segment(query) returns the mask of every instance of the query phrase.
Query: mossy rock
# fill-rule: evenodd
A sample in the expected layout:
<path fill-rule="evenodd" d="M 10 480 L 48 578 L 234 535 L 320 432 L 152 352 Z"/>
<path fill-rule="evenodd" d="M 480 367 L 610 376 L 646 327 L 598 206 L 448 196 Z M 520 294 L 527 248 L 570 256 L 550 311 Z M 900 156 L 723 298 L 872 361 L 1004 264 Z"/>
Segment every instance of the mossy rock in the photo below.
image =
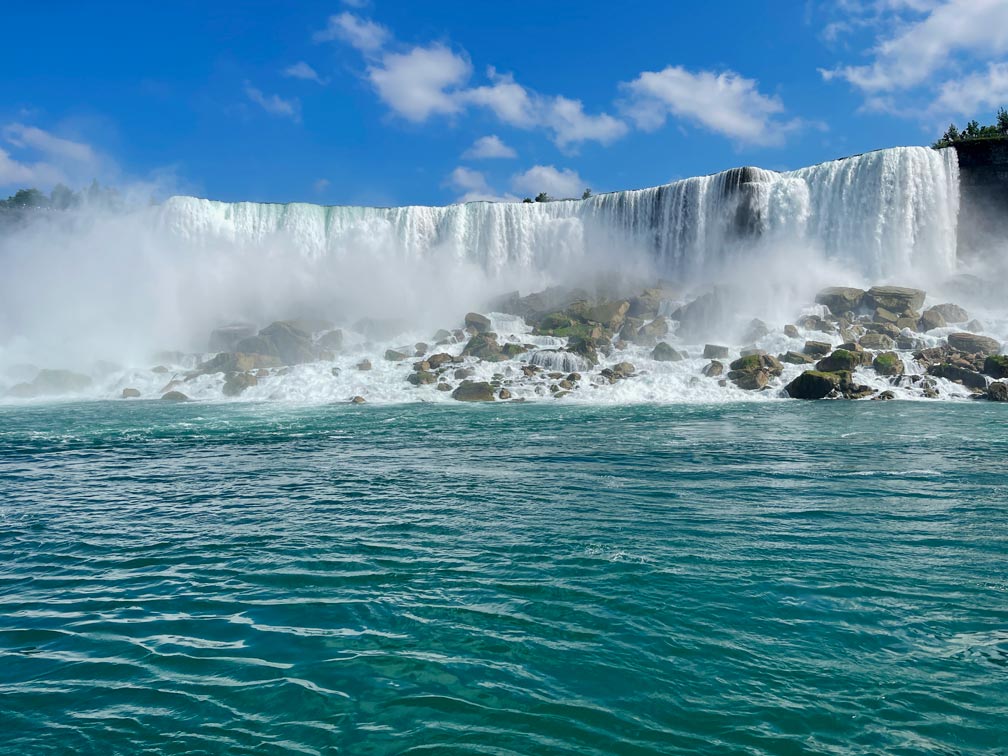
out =
<path fill-rule="evenodd" d="M 549 332 L 560 329 L 568 328 L 574 325 L 575 321 L 565 313 L 559 312 L 546 314 L 538 324 L 537 329 L 542 332 Z"/>
<path fill-rule="evenodd" d="M 841 371 L 852 371 L 862 364 L 863 357 L 859 353 L 842 349 L 837 349 L 827 357 L 819 361 L 816 365 L 817 371 L 821 372 L 830 373 Z"/>
<path fill-rule="evenodd" d="M 494 388 L 492 384 L 488 382 L 477 382 L 465 380 L 452 392 L 452 398 L 459 401 L 478 402 L 487 402 L 494 401 Z"/>
<path fill-rule="evenodd" d="M 872 363 L 873 367 L 879 375 L 888 376 L 895 376 L 902 375 L 904 371 L 904 366 L 902 361 L 896 353 L 891 351 L 882 353 L 876 356 Z"/>
<path fill-rule="evenodd" d="M 503 361 L 507 358 L 502 351 L 497 339 L 497 334 L 490 332 L 475 334 L 467 343 L 462 352 L 462 356 L 470 356 L 482 360 L 492 362 L 498 362 Z"/>
<path fill-rule="evenodd" d="M 985 360 L 983 372 L 988 375 L 994 378 L 1008 378 L 1008 356 L 1004 355 L 988 355 Z"/>
<path fill-rule="evenodd" d="M 762 366 L 760 359 L 761 355 L 757 354 L 750 354 L 740 358 L 729 364 L 732 371 L 753 371 L 757 370 Z"/>

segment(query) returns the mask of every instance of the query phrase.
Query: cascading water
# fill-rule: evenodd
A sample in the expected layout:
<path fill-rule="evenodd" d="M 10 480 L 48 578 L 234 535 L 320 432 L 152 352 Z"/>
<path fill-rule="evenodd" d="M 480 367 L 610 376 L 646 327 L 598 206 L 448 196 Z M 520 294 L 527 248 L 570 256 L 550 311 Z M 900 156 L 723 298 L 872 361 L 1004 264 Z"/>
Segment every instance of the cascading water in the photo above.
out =
<path fill-rule="evenodd" d="M 608 193 L 587 199 L 539 203 L 473 203 L 440 207 L 365 208 L 287 204 L 226 203 L 176 196 L 164 204 L 160 224 L 189 240 L 284 245 L 313 260 L 327 256 L 388 257 L 417 261 L 475 263 L 492 275 L 508 269 L 549 270 L 591 255 L 603 258 L 619 255 L 629 246 L 651 256 L 671 275 L 690 278 L 722 263 L 755 237 L 769 237 L 792 243 L 815 245 L 830 259 L 866 277 L 895 277 L 914 266 L 945 273 L 954 267 L 958 205 L 958 167 L 955 151 L 911 147 L 888 149 L 784 173 L 746 167 L 648 189 Z"/>

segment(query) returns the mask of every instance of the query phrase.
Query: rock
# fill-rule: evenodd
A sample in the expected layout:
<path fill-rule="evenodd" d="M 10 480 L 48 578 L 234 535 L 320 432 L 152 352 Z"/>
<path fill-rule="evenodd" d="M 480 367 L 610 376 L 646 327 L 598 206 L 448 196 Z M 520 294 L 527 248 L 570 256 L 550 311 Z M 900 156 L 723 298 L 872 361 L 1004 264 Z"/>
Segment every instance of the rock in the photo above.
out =
<path fill-rule="evenodd" d="M 890 390 L 886 390 L 879 393 L 873 400 L 893 400 L 897 397 L 894 392 Z"/>
<path fill-rule="evenodd" d="M 873 316 L 875 323 L 886 323 L 894 325 L 900 319 L 900 315 L 885 308 L 875 308 Z"/>
<path fill-rule="evenodd" d="M 363 396 L 358 395 L 354 395 L 349 401 L 353 404 L 362 404 L 367 403 Z"/>
<path fill-rule="evenodd" d="M 233 323 L 216 328 L 211 332 L 208 344 L 208 352 L 229 352 L 234 351 L 237 344 L 244 339 L 253 337 L 257 334 L 255 325 L 247 323 Z"/>
<path fill-rule="evenodd" d="M 477 382 L 465 380 L 452 392 L 452 398 L 459 401 L 479 402 L 494 401 L 494 388 L 489 382 Z"/>
<path fill-rule="evenodd" d="M 424 342 L 417 342 L 414 346 L 414 356 L 419 357 L 423 357 L 427 352 L 429 348 L 428 344 Z"/>
<path fill-rule="evenodd" d="M 419 370 L 407 376 L 407 381 L 415 386 L 435 384 L 437 381 L 437 376 L 430 372 L 425 370 Z"/>
<path fill-rule="evenodd" d="M 121 395 L 123 399 L 135 398 L 139 398 L 141 395 L 140 391 L 135 388 L 124 388 Z"/>
<path fill-rule="evenodd" d="M 789 351 L 777 358 L 782 362 L 790 364 L 810 364 L 816 360 L 812 357 L 805 354 L 793 351 Z"/>
<path fill-rule="evenodd" d="M 725 346 L 709 344 L 705 344 L 703 353 L 703 357 L 707 359 L 726 359 L 729 355 L 729 348 Z"/>
<path fill-rule="evenodd" d="M 631 317 L 627 317 L 619 333 L 619 340 L 633 343 L 637 342 L 639 329 L 644 325 L 644 321 L 640 319 Z"/>
<path fill-rule="evenodd" d="M 234 373 L 228 376 L 222 389 L 225 396 L 238 396 L 248 388 L 258 385 L 258 380 L 255 375 L 244 373 Z"/>
<path fill-rule="evenodd" d="M 614 332 L 619 330 L 630 307 L 630 302 L 626 300 L 619 301 L 606 301 L 589 308 L 586 313 L 586 319 L 591 322 L 597 323 Z"/>
<path fill-rule="evenodd" d="M 850 372 L 863 363 L 863 357 L 859 354 L 855 352 L 841 349 L 837 349 L 829 356 L 819 361 L 816 365 L 816 371 L 830 373 L 841 371 Z"/>
<path fill-rule="evenodd" d="M 493 362 L 499 362 L 507 359 L 498 343 L 496 334 L 492 332 L 481 332 L 471 337 L 462 351 L 462 356 L 467 356 L 474 357 L 481 360 Z"/>
<path fill-rule="evenodd" d="M 701 371 L 704 376 L 713 378 L 721 376 L 724 371 L 724 365 L 719 361 L 713 360 L 706 366 Z"/>
<path fill-rule="evenodd" d="M 441 352 L 433 355 L 427 358 L 427 362 L 431 369 L 436 369 L 453 362 L 454 358 L 450 354 Z"/>
<path fill-rule="evenodd" d="M 657 344 L 652 351 L 651 358 L 656 361 L 663 362 L 671 362 L 684 360 L 683 356 L 666 342 L 662 341 Z"/>
<path fill-rule="evenodd" d="M 987 389 L 987 396 L 989 400 L 999 402 L 1008 402 L 1008 383 L 1002 382 L 992 382 Z"/>
<path fill-rule="evenodd" d="M 637 339 L 643 343 L 654 343 L 662 339 L 668 334 L 669 330 L 668 323 L 665 317 L 659 316 L 654 319 L 640 328 L 637 333 Z"/>
<path fill-rule="evenodd" d="M 799 319 L 798 326 L 802 329 L 827 333 L 833 333 L 836 329 L 832 323 L 816 315 L 808 315 Z"/>
<path fill-rule="evenodd" d="M 931 308 L 923 312 L 917 326 L 917 331 L 924 332 L 947 326 L 947 322 L 941 313 L 933 308 Z"/>
<path fill-rule="evenodd" d="M 940 363 L 942 364 L 932 365 L 928 368 L 928 374 L 937 377 L 944 378 L 955 383 L 959 383 L 968 388 L 976 390 L 987 390 L 987 379 L 981 373 L 959 366 L 948 363 Z"/>
<path fill-rule="evenodd" d="M 866 298 L 870 306 L 877 308 L 883 308 L 897 314 L 919 310 L 923 304 L 926 294 L 923 290 L 894 286 L 875 286 L 868 290 Z"/>
<path fill-rule="evenodd" d="M 330 371 L 332 376 L 337 377 L 342 373 L 339 367 L 332 367 Z M 264 371 L 256 371 L 256 377 L 260 377 Z"/>
<path fill-rule="evenodd" d="M 582 377 L 580 373 L 574 372 L 570 372 L 567 376 L 566 380 L 573 382 L 580 381 Z"/>
<path fill-rule="evenodd" d="M 598 350 L 594 340 L 577 337 L 573 337 L 568 339 L 567 351 L 583 358 L 590 365 L 597 365 L 599 361 Z"/>
<path fill-rule="evenodd" d="M 811 357 L 822 357 L 829 354 L 832 349 L 832 345 L 828 342 L 814 341 L 805 341 L 803 349 L 803 353 Z"/>
<path fill-rule="evenodd" d="M 250 354 L 259 354 L 276 357 L 285 365 L 303 364 L 317 359 L 317 352 L 310 333 L 290 321 L 277 321 L 262 329 L 257 336 L 241 340 L 235 346 L 236 352 Z"/>
<path fill-rule="evenodd" d="M 626 314 L 634 318 L 647 319 L 652 319 L 658 316 L 661 303 L 664 297 L 664 291 L 660 288 L 649 288 L 636 297 L 632 298 L 629 302 L 628 310 Z"/>
<path fill-rule="evenodd" d="M 870 333 L 875 333 L 882 334 L 894 339 L 899 337 L 901 333 L 901 329 L 893 323 L 887 322 L 873 322 L 865 325 L 865 330 Z"/>
<path fill-rule="evenodd" d="M 748 325 L 743 337 L 743 343 L 754 343 L 766 337 L 770 332 L 769 326 L 763 321 L 759 319 L 752 319 Z"/>
<path fill-rule="evenodd" d="M 976 334 L 982 333 L 983 330 L 985 330 L 983 325 L 978 319 L 973 319 L 968 322 L 962 326 L 965 331 Z"/>
<path fill-rule="evenodd" d="M 779 360 L 765 353 L 759 352 L 743 356 L 732 362 L 729 366 L 732 372 L 751 372 L 762 369 L 767 371 L 771 375 L 779 376 L 783 371 L 783 367 Z M 728 378 L 732 378 L 731 373 Z"/>
<path fill-rule="evenodd" d="M 188 402 L 190 398 L 181 392 L 173 390 L 162 395 L 161 399 L 165 401 L 180 402 Z"/>
<path fill-rule="evenodd" d="M 431 367 L 428 361 L 424 360 L 413 363 L 413 371 L 429 371 Z"/>
<path fill-rule="evenodd" d="M 530 349 L 525 345 L 513 342 L 509 342 L 501 345 L 501 351 L 505 358 L 514 358 Z"/>
<path fill-rule="evenodd" d="M 447 382 L 441 381 L 435 385 L 436 390 L 444 392 L 452 390 L 452 386 Z"/>
<path fill-rule="evenodd" d="M 1001 346 L 999 342 L 991 338 L 970 333 L 963 332 L 950 334 L 947 338 L 949 346 L 957 350 L 969 354 L 977 354 L 992 355 L 997 354 L 1000 350 Z"/>
<path fill-rule="evenodd" d="M 614 374 L 621 378 L 630 378 L 635 372 L 635 366 L 631 363 L 625 361 L 615 364 L 611 369 Z"/>
<path fill-rule="evenodd" d="M 729 374 L 729 378 L 740 388 L 747 390 L 758 390 L 767 386 L 771 375 L 764 369 L 759 369 L 754 371 L 733 371 Z M 733 376 L 732 373 L 739 373 Z"/>
<path fill-rule="evenodd" d="M 843 375 L 837 372 L 805 371 L 785 387 L 785 391 L 790 398 L 809 400 L 816 400 L 825 398 L 839 391 L 842 383 L 850 380 L 850 374 Z"/>
<path fill-rule="evenodd" d="M 407 355 L 401 352 L 391 349 L 387 349 L 384 355 L 385 360 L 395 362 L 399 362 L 403 361 L 407 359 Z"/>
<path fill-rule="evenodd" d="M 874 369 L 879 375 L 888 376 L 897 376 L 903 374 L 904 370 L 903 362 L 895 352 L 889 351 L 880 354 L 875 357 L 872 364 Z"/>
<path fill-rule="evenodd" d="M 894 340 L 890 337 L 884 334 L 878 333 L 866 333 L 860 340 L 859 345 L 865 349 L 880 350 L 892 350 L 896 345 Z"/>
<path fill-rule="evenodd" d="M 963 308 L 955 304 L 949 303 L 943 303 L 929 308 L 928 312 L 933 312 L 938 314 L 948 323 L 966 323 L 969 319 L 969 315 Z"/>
<path fill-rule="evenodd" d="M 244 372 L 278 367 L 282 364 L 278 357 L 262 354 L 237 352 L 233 353 L 224 352 L 199 365 L 190 375 L 208 375 L 216 373 L 225 373 Z"/>
<path fill-rule="evenodd" d="M 988 355 L 984 361 L 983 372 L 989 376 L 996 378 L 1008 378 L 1008 356 L 1000 355 Z"/>
<path fill-rule="evenodd" d="M 334 329 L 323 333 L 316 342 L 316 347 L 319 349 L 334 352 L 338 352 L 342 350 L 344 342 L 344 335 L 342 330 L 338 329 Z"/>
<path fill-rule="evenodd" d="M 356 364 L 355 368 L 359 371 L 368 371 L 372 370 L 372 362 L 368 359 L 364 359 Z"/>
<path fill-rule="evenodd" d="M 44 369 L 39 371 L 30 383 L 20 383 L 14 386 L 7 392 L 8 396 L 19 398 L 32 398 L 36 397 L 79 393 L 92 385 L 92 381 L 90 377 L 65 370 Z"/>
<path fill-rule="evenodd" d="M 501 388 L 498 394 L 498 399 L 503 400 L 507 400 L 511 398 L 511 392 L 506 388 Z"/>
<path fill-rule="evenodd" d="M 465 320 L 464 320 L 466 327 L 474 329 L 478 333 L 484 333 L 491 330 L 491 322 L 489 318 L 478 313 L 472 312 L 466 313 Z"/>
<path fill-rule="evenodd" d="M 826 306 L 832 313 L 838 317 L 849 311 L 855 312 L 861 308 L 866 294 L 865 290 L 849 287 L 829 287 L 819 292 L 814 299 L 816 303 Z"/>
<path fill-rule="evenodd" d="M 790 338 L 800 338 L 799 331 L 796 325 L 792 324 L 788 324 L 784 326 L 784 334 Z"/>
<path fill-rule="evenodd" d="M 460 368 L 455 370 L 453 375 L 455 379 L 464 379 L 469 377 L 473 375 L 475 371 L 471 368 Z"/>

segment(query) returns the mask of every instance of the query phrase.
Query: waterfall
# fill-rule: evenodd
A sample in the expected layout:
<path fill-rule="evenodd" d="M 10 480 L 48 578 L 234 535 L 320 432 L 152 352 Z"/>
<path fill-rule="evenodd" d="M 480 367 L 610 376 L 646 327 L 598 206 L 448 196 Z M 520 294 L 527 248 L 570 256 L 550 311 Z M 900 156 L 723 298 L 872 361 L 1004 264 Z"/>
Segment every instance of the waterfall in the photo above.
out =
<path fill-rule="evenodd" d="M 719 263 L 757 237 L 816 246 L 830 259 L 871 278 L 893 276 L 913 265 L 947 272 L 954 266 L 958 207 L 958 166 L 955 150 L 908 147 L 882 150 L 784 173 L 748 167 L 646 189 L 607 193 L 586 199 L 539 203 L 472 203 L 439 207 L 329 207 L 300 203 L 287 204 L 227 203 L 189 197 L 171 197 L 160 211 L 161 226 L 190 241 L 264 245 L 314 259 L 330 256 L 475 264 L 493 276 L 509 269 L 542 270 L 574 262 L 592 253 L 617 258 L 629 249 L 646 251 L 670 275 L 692 277 Z"/>

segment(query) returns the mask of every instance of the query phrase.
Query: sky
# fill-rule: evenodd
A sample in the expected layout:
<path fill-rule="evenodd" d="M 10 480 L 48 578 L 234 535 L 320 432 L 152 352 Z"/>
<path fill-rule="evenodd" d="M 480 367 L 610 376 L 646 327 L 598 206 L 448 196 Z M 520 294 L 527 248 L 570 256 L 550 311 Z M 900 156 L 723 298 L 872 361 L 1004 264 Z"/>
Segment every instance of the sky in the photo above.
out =
<path fill-rule="evenodd" d="M 435 3 L 352 0 L 288 3 L 248 2 L 17 3 L 4 10 L 0 67 L 0 196 L 29 185 L 47 190 L 60 181 L 77 189 L 94 179 L 116 186 L 145 186 L 158 195 L 182 193 L 228 201 L 299 202 L 387 206 L 523 198 L 544 191 L 555 198 L 649 186 L 746 164 L 784 170 L 883 147 L 932 143 L 951 122 L 992 122 L 997 108 L 1008 103 L 1008 0 L 861 0 L 689 3 L 663 1 L 514 3 L 441 0 Z"/>

